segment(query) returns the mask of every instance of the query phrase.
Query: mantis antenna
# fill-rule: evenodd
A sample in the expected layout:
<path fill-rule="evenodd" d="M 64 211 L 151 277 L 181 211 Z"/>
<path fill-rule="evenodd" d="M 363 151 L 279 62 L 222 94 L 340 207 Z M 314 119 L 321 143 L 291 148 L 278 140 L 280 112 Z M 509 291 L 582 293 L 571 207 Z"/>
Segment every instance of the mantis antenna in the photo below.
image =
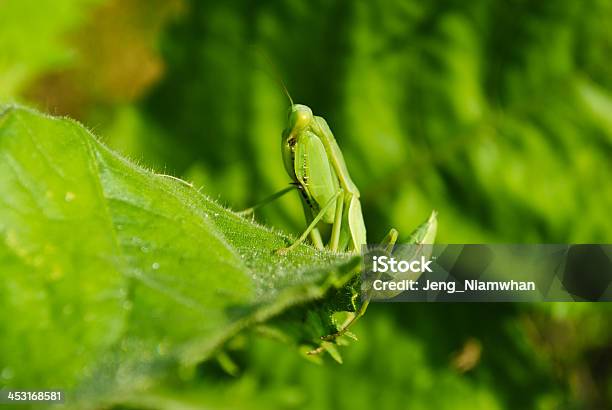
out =
<path fill-rule="evenodd" d="M 285 95 L 286 95 L 290 102 L 291 106 L 295 105 L 294 104 L 293 100 L 285 84 L 280 77 L 277 80 L 280 84 L 282 88 Z"/>
<path fill-rule="evenodd" d="M 272 78 L 280 87 L 292 106 L 294 105 L 293 100 L 289 92 L 287 87 L 279 73 L 277 67 L 271 60 L 267 54 L 261 48 L 257 46 L 253 46 L 253 50 L 258 54 L 264 59 L 268 69 L 263 71 L 268 73 Z"/>

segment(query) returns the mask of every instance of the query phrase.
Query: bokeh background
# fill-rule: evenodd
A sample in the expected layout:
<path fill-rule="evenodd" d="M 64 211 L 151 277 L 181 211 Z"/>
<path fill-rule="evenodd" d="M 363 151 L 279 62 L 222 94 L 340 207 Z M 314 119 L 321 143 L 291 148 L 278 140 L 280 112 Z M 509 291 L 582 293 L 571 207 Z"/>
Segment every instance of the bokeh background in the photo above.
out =
<path fill-rule="evenodd" d="M 604 0 L 543 2 L 520 0 L 437 1 L 395 0 L 328 1 L 48 0 L 0 0 L 0 102 L 15 101 L 80 120 L 107 144 L 142 165 L 195 182 L 207 194 L 236 209 L 245 208 L 288 184 L 280 153 L 280 137 L 289 104 L 279 83 L 284 82 L 295 101 L 306 104 L 330 123 L 361 194 L 370 241 L 379 241 L 391 226 L 406 236 L 435 209 L 439 212 L 439 243 L 609 243 L 612 239 L 612 2 Z M 346 363 L 317 365 L 302 359 L 293 347 L 253 335 L 235 343 L 231 354 L 238 367 L 233 376 L 216 363 L 204 364 L 198 373 L 161 389 L 157 403 L 132 403 L 129 408 L 169 408 L 191 402 L 214 408 L 368 408 L 597 409 L 612 408 L 612 307 L 608 304 L 375 304 L 355 330 L 361 341 L 343 350 Z M 258 220 L 297 234 L 305 225 L 296 193 L 258 212 Z"/>

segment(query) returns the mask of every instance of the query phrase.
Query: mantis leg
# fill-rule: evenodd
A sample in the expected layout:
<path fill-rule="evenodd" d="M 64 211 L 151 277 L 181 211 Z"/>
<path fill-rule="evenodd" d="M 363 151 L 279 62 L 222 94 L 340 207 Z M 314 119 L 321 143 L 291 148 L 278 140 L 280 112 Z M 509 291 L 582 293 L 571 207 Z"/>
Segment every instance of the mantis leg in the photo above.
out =
<path fill-rule="evenodd" d="M 317 227 L 316 227 L 311 230 L 310 235 L 311 240 L 313 244 L 316 248 L 320 250 L 324 249 L 324 246 L 320 231 Z"/>
<path fill-rule="evenodd" d="M 336 206 L 336 210 L 331 234 L 330 243 L 330 250 L 334 252 L 338 250 L 338 246 L 339 242 L 342 225 L 343 214 L 344 208 L 344 195 L 340 195 L 337 200 Z"/>
<path fill-rule="evenodd" d="M 311 232 L 314 229 L 325 214 L 334 204 L 336 200 L 343 192 L 343 190 L 338 190 L 338 192 L 332 196 L 332 197 L 318 213 L 313 219 L 311 223 L 297 240 L 290 246 L 285 248 L 281 248 L 276 251 L 279 254 L 286 254 L 302 243 Z"/>
<path fill-rule="evenodd" d="M 316 248 L 321 250 L 324 249 L 324 244 L 318 227 L 314 227 L 310 232 L 310 238 L 312 243 Z M 306 221 L 309 226 L 313 219 L 311 210 L 308 206 L 306 202 L 303 200 L 301 200 L 304 211 L 305 216 L 306 214 Z"/>
<path fill-rule="evenodd" d="M 271 202 L 284 195 L 295 188 L 295 186 L 291 185 L 285 188 L 278 192 L 264 199 L 257 204 L 251 207 L 238 212 L 236 213 L 241 216 L 246 216 L 251 214 L 257 209 Z"/>

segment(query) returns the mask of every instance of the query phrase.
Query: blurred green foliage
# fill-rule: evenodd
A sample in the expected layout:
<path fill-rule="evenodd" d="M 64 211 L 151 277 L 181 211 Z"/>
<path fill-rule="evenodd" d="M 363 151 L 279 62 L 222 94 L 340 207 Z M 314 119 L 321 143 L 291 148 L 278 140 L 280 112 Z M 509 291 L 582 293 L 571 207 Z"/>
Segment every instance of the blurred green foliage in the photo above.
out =
<path fill-rule="evenodd" d="M 5 0 L 0 5 L 0 96 L 2 100 L 12 99 L 38 75 L 45 71 L 64 67 L 74 61 L 72 50 L 64 44 L 63 38 L 70 29 L 76 29 L 80 21 L 98 0 L 65 0 L 38 2 L 33 1 Z"/>
<path fill-rule="evenodd" d="M 288 183 L 280 158 L 280 136 L 288 103 L 277 80 L 283 80 L 295 101 L 306 104 L 329 121 L 362 194 L 369 239 L 377 242 L 392 225 L 406 235 L 435 208 L 439 213 L 439 242 L 609 242 L 612 235 L 612 64 L 612 3 L 604 0 L 540 2 L 500 0 L 418 2 L 414 0 L 248 2 L 110 0 L 61 2 L 25 0 L 0 2 L 0 48 L 0 98 L 21 100 L 50 111 L 77 117 L 118 150 L 158 170 L 186 177 L 223 202 L 237 208 L 246 207 Z M 154 403 L 207 402 L 216 407 L 365 408 L 374 406 L 422 408 L 607 408 L 612 406 L 612 335 L 607 304 L 494 305 L 460 304 L 428 305 L 374 305 L 357 329 L 361 342 L 346 349 L 345 365 L 317 367 L 300 359 L 289 347 L 255 337 L 234 355 L 241 369 L 239 377 L 230 377 L 212 364 L 203 364 L 201 374 L 157 393 Z M 257 217 L 266 223 L 296 233 L 304 226 L 296 195 L 269 206 Z M 42 34 L 22 29 L 25 10 L 30 21 L 40 21 Z M 458 366 L 461 356 L 475 356 L 472 366 Z"/>

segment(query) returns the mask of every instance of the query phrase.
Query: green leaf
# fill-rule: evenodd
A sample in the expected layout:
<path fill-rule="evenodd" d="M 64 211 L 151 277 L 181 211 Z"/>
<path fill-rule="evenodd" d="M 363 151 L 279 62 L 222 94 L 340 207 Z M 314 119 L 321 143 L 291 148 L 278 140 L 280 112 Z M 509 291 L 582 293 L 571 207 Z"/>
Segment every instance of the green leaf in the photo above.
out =
<path fill-rule="evenodd" d="M 19 106 L 0 107 L 0 386 L 73 389 L 90 401 L 119 387 L 127 391 L 159 374 L 167 376 L 172 369 L 186 369 L 211 356 L 224 341 L 249 325 L 260 323 L 297 305 L 311 306 L 332 287 L 340 287 L 356 274 L 359 257 L 321 252 L 304 245 L 288 256 L 279 256 L 273 251 L 286 245 L 291 238 L 245 219 L 201 194 L 188 183 L 140 168 L 101 145 L 87 130 L 72 120 L 49 117 Z"/>

